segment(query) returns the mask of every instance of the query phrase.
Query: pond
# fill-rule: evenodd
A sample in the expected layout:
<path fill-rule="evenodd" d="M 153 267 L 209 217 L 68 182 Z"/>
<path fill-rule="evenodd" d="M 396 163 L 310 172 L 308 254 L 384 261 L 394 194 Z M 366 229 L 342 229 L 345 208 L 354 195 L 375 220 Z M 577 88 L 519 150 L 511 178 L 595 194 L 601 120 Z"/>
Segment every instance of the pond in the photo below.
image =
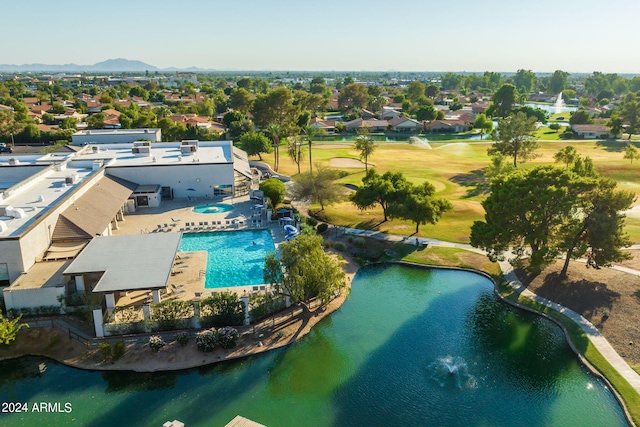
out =
<path fill-rule="evenodd" d="M 544 110 L 548 114 L 552 114 L 577 111 L 578 107 L 576 106 L 570 106 L 563 104 L 559 107 L 553 104 L 525 103 L 525 106 L 536 108 Z"/>
<path fill-rule="evenodd" d="M 239 414 L 268 426 L 414 426 L 435 425 L 458 426 L 480 425 L 527 426 L 627 426 L 620 406 L 602 381 L 587 371 L 570 349 L 560 328 L 543 318 L 505 305 L 494 295 L 492 282 L 479 275 L 462 271 L 431 270 L 389 265 L 363 268 L 356 276 L 350 297 L 340 309 L 319 323 L 305 338 L 287 348 L 244 359 L 186 371 L 150 374 L 79 371 L 38 357 L 0 363 L 0 400 L 18 402 L 50 402 L 71 403 L 71 413 L 46 413 L 2 414 L 2 426 L 82 425 L 101 426 L 123 425 L 156 426 L 175 418 L 191 426 L 222 426 Z"/>

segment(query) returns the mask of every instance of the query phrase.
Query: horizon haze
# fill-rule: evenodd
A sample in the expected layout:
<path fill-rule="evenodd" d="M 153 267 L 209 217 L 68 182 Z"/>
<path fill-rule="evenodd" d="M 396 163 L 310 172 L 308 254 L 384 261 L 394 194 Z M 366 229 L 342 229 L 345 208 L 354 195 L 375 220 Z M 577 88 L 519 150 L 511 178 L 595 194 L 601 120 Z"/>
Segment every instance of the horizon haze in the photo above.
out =
<path fill-rule="evenodd" d="M 305 5 L 289 0 L 274 0 L 268 3 L 252 0 L 229 3 L 189 0 L 177 4 L 166 0 L 136 2 L 112 0 L 107 8 L 99 3 L 69 0 L 62 9 L 59 4 L 41 0 L 11 3 L 2 6 L 4 18 L 0 38 L 12 41 L 0 47 L 0 64 L 94 64 L 109 58 L 124 58 L 141 61 L 159 68 L 259 71 L 396 71 L 514 72 L 519 68 L 541 73 L 562 70 L 574 73 L 590 73 L 594 71 L 640 74 L 640 56 L 629 56 L 629 42 L 638 38 L 632 25 L 614 25 L 624 16 L 640 15 L 640 3 L 629 0 L 614 0 L 606 5 L 592 0 L 557 2 L 543 0 L 533 3 L 521 3 L 504 0 L 490 0 L 481 3 L 470 0 L 459 0 L 453 8 L 442 2 L 411 0 L 401 0 L 392 4 L 378 0 L 344 2 L 328 0 L 321 5 Z"/>

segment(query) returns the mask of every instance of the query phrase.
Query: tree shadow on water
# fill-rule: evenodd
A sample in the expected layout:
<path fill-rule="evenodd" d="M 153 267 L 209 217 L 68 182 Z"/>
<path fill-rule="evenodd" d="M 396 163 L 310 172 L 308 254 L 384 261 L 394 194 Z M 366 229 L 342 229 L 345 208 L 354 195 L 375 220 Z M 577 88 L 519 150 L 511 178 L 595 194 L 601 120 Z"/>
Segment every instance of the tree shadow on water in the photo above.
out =
<path fill-rule="evenodd" d="M 492 321 L 494 310 L 489 313 L 489 318 L 479 316 L 474 329 L 470 328 L 468 316 L 476 310 L 460 303 L 459 298 L 466 299 L 467 289 L 434 299 L 426 311 L 414 317 L 404 324 L 367 358 L 366 362 L 335 393 L 334 404 L 336 408 L 335 426 L 350 425 L 516 425 L 529 426 L 544 425 L 544 415 L 549 409 L 548 403 L 542 398 L 543 405 L 532 405 L 526 401 L 538 393 L 552 394 L 566 365 L 561 362 L 548 369 L 539 357 L 541 351 L 527 357 L 536 369 L 521 369 L 518 363 L 502 365 L 504 357 L 495 354 L 515 341 L 512 330 L 503 331 L 505 336 L 496 342 L 485 343 L 483 351 L 476 350 L 484 340 L 472 337 L 476 334 L 491 334 L 496 324 Z M 438 362 L 454 360 L 462 366 L 439 376 Z M 501 385 L 506 383 L 511 395 L 509 405 L 500 404 L 504 390 Z M 505 307 L 488 291 L 488 298 L 499 314 Z M 512 414 L 520 411 L 536 414 L 521 420 L 514 419 Z M 561 347 L 568 357 L 573 357 L 569 349 Z M 474 306 L 483 306 L 487 301 L 481 299 Z M 516 389 L 513 384 L 523 384 Z M 505 318 L 497 315 L 498 321 Z"/>

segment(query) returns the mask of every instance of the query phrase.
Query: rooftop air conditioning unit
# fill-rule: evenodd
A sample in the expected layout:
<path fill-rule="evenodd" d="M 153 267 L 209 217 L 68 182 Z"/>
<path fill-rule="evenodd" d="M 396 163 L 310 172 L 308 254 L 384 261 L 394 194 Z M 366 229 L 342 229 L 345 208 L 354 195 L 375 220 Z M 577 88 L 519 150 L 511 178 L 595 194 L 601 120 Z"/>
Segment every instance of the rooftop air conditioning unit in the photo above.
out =
<path fill-rule="evenodd" d="M 92 152 L 95 153 L 97 153 L 99 151 L 99 147 L 97 146 L 92 146 L 91 149 L 92 147 Z"/>
<path fill-rule="evenodd" d="M 65 184 L 69 184 L 70 185 L 75 184 L 78 180 L 78 175 L 76 174 L 71 174 L 73 175 L 66 176 L 65 179 Z"/>
<path fill-rule="evenodd" d="M 19 159 L 13 157 L 11 158 L 10 158 L 8 162 L 9 162 L 9 165 L 18 165 L 20 163 Z"/>

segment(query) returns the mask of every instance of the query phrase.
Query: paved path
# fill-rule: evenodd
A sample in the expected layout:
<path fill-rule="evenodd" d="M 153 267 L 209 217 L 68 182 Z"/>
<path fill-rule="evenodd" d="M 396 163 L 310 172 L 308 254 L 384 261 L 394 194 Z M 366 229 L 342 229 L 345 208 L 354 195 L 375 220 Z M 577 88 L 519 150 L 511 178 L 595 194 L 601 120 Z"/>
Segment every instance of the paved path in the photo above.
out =
<path fill-rule="evenodd" d="M 572 310 L 554 302 L 541 297 L 527 289 L 518 279 L 511 265 L 506 261 L 499 262 L 503 275 L 513 289 L 523 296 L 553 309 L 561 313 L 572 320 L 585 332 L 592 343 L 596 348 L 607 360 L 628 382 L 636 391 L 640 394 L 640 375 L 631 368 L 626 362 L 614 349 L 602 334 L 585 318 Z M 339 227 L 340 231 L 346 234 L 360 236 L 364 236 L 387 241 L 435 246 L 459 248 L 481 254 L 487 253 L 469 245 L 424 238 L 418 238 L 388 234 L 369 230 L 362 230 Z M 640 271 L 620 266 L 612 266 L 613 269 L 638 276 L 640 276 Z M 635 245 L 626 249 L 640 249 L 640 245 Z"/>

